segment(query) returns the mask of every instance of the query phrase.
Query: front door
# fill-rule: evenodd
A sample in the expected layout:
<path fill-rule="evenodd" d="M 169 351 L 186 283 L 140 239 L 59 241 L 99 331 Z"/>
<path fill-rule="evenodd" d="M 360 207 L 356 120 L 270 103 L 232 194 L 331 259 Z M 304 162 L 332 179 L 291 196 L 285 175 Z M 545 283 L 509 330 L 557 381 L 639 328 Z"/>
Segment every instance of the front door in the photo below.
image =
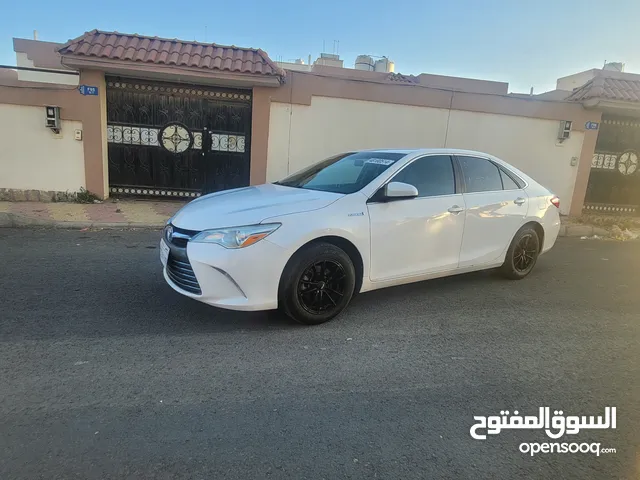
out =
<path fill-rule="evenodd" d="M 115 77 L 108 77 L 107 82 L 107 133 L 109 165 L 109 184 L 111 194 L 181 197 L 195 197 L 206 193 L 249 185 L 250 161 L 251 91 L 162 83 Z"/>
<path fill-rule="evenodd" d="M 372 202 L 368 204 L 371 238 L 371 266 L 370 275 L 372 282 L 396 278 L 409 277 L 453 270 L 457 268 L 465 221 L 463 195 L 457 191 L 453 166 L 451 157 L 444 155 L 435 155 L 418 158 L 398 172 L 391 180 L 415 185 L 420 195 L 416 198 L 378 203 Z"/>
<path fill-rule="evenodd" d="M 460 268 L 475 267 L 493 263 L 500 260 L 518 230 L 524 223 L 528 209 L 528 196 L 506 171 L 488 159 L 469 156 L 457 156 L 466 186 L 464 197 L 466 208 L 465 230 L 460 257 Z"/>

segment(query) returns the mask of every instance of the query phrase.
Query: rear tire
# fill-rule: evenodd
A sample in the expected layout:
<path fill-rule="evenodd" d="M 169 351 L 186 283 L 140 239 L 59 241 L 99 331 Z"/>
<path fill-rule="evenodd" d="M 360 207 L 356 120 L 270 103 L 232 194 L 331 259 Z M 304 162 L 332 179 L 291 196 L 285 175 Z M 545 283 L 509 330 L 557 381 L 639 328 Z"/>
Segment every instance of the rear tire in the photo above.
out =
<path fill-rule="evenodd" d="M 332 244 L 323 242 L 310 245 L 297 252 L 291 259 L 285 268 L 281 281 L 280 288 L 279 303 L 283 312 L 291 318 L 300 323 L 307 325 L 317 325 L 330 321 L 344 310 L 352 298 L 355 286 L 355 269 L 349 256 L 342 249 Z"/>
<path fill-rule="evenodd" d="M 533 269 L 537 261 L 541 248 L 539 236 L 533 227 L 529 225 L 525 225 L 515 235 L 507 252 L 504 263 L 500 269 L 501 274 L 507 278 L 517 280 L 525 278 Z"/>

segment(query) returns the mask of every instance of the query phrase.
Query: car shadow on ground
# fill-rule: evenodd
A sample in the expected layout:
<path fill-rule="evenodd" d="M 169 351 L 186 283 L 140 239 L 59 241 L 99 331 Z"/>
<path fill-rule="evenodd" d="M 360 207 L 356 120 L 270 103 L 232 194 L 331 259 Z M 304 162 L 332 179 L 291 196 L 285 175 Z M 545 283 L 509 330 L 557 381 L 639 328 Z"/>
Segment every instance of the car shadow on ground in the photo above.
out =
<path fill-rule="evenodd" d="M 4 313 L 0 328 L 4 339 L 91 337 L 142 335 L 216 334 L 239 331 L 304 331 L 305 327 L 276 312 L 242 312 L 218 309 L 181 295 L 166 284 L 159 263 L 155 238 L 146 233 L 127 237 L 125 242 L 117 235 L 103 236 L 62 232 L 57 244 L 50 244 L 48 232 L 29 231 L 18 236 L 8 237 L 16 245 L 32 244 L 38 255 L 23 253 L 6 264 L 6 274 L 0 281 L 0 286 L 5 294 L 0 306 Z M 508 281 L 489 271 L 470 273 L 383 289 L 357 295 L 343 313 L 332 322 L 313 328 L 322 331 L 381 323 L 406 322 L 429 311 L 453 316 L 481 291 L 484 298 L 500 298 L 535 287 L 553 265 L 543 257 L 529 277 L 521 282 Z M 30 271 L 38 271 L 38 275 L 26 275 Z"/>
<path fill-rule="evenodd" d="M 309 328 L 325 328 L 330 325 L 350 323 L 355 324 L 366 323 L 368 315 L 371 310 L 378 312 L 388 310 L 396 317 L 413 314 L 420 305 L 431 300 L 436 301 L 439 308 L 455 313 L 461 300 L 467 291 L 475 291 L 480 288 L 489 291 L 506 288 L 510 285 L 526 286 L 525 282 L 533 281 L 543 274 L 541 267 L 539 272 L 534 271 L 529 278 L 519 282 L 507 280 L 494 270 L 481 271 L 429 280 L 377 290 L 356 295 L 349 306 L 336 320 L 319 327 L 305 327 Z M 179 323 L 189 330 L 212 332 L 216 331 L 284 329 L 306 328 L 278 311 L 258 312 L 243 312 L 227 310 L 210 306 L 184 296 L 174 291 L 164 284 L 157 285 L 154 281 L 154 286 L 158 291 L 157 295 L 163 299 L 162 310 L 170 315 L 175 312 L 181 312 Z"/>

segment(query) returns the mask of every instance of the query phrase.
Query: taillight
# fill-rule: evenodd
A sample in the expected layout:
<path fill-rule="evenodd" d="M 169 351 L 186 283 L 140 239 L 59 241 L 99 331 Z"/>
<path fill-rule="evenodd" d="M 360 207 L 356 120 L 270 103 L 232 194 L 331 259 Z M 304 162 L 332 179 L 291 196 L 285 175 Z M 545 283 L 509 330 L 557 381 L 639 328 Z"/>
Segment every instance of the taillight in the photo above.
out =
<path fill-rule="evenodd" d="M 559 197 L 555 196 L 553 196 L 550 201 L 556 208 L 559 208 L 560 206 L 560 201 Z"/>

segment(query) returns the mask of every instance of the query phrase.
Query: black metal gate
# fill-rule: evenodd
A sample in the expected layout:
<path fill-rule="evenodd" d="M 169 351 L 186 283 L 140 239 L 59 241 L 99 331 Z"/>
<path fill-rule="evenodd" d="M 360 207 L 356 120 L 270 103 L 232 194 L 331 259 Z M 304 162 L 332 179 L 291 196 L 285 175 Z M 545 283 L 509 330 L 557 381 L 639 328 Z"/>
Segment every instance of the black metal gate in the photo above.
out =
<path fill-rule="evenodd" d="M 595 213 L 636 215 L 640 213 L 640 120 L 618 117 L 612 117 L 606 116 L 603 120 L 599 131 L 583 208 L 584 211 Z"/>
<path fill-rule="evenodd" d="M 183 197 L 194 197 L 206 193 L 249 185 L 250 164 L 251 91 L 215 88 L 178 84 L 158 83 L 125 78 L 108 77 L 107 82 L 107 127 L 110 194 Z"/>

